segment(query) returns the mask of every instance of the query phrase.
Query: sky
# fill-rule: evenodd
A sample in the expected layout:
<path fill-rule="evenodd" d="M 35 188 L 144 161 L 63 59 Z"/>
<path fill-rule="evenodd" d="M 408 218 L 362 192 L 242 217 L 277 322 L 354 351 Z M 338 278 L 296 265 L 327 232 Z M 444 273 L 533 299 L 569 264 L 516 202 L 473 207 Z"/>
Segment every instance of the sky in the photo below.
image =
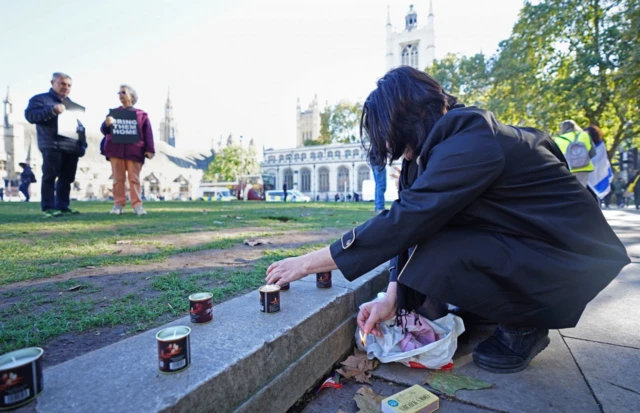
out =
<path fill-rule="evenodd" d="M 129 84 L 138 92 L 139 100 L 136 106 L 149 114 L 157 139 L 169 88 L 178 127 L 177 148 L 207 150 L 222 136 L 225 140 L 230 133 L 247 141 L 252 138 L 259 147 L 287 148 L 295 146 L 297 97 L 304 111 L 316 93 L 321 104 L 362 100 L 374 89 L 376 80 L 385 74 L 385 29 L 388 5 L 394 30 L 404 29 L 404 17 L 411 3 L 417 12 L 419 27 L 426 24 L 430 0 L 397 1 L 383 0 L 112 0 L 105 2 L 78 0 L 0 0 L 0 95 L 4 99 L 6 88 L 10 86 L 15 112 L 20 121 L 30 96 L 48 91 L 51 72 L 62 71 L 74 77 L 71 99 L 87 107 L 86 128 L 97 133 L 109 109 L 120 105 L 116 94 L 121 83 Z M 480 52 L 493 55 L 500 41 L 509 37 L 523 0 L 433 0 L 436 40 L 436 59 L 450 53 L 470 55 Z"/>

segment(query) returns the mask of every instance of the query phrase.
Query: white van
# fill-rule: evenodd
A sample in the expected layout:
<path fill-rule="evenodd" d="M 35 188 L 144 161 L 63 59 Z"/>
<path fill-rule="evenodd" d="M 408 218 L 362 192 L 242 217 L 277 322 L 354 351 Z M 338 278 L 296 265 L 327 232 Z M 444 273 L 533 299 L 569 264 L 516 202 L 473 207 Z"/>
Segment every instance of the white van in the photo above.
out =
<path fill-rule="evenodd" d="M 396 187 L 396 182 L 394 178 L 390 177 L 391 172 L 389 168 L 387 168 L 387 183 L 386 190 L 384 195 L 385 199 L 385 202 L 392 202 L 398 199 L 398 191 Z M 364 180 L 362 183 L 362 201 L 371 201 L 371 202 L 375 201 L 375 182 L 372 178 L 371 180 Z"/>
<path fill-rule="evenodd" d="M 205 187 L 199 188 L 201 192 L 199 199 L 200 198 L 206 201 L 223 202 L 227 202 L 232 200 L 235 198 L 231 194 L 229 189 L 224 187 Z"/>
<path fill-rule="evenodd" d="M 310 202 L 310 197 L 303 194 L 297 190 L 293 189 L 287 191 L 287 202 Z M 284 191 L 270 190 L 272 191 L 266 191 L 265 196 L 265 201 L 270 202 L 284 202 Z"/>

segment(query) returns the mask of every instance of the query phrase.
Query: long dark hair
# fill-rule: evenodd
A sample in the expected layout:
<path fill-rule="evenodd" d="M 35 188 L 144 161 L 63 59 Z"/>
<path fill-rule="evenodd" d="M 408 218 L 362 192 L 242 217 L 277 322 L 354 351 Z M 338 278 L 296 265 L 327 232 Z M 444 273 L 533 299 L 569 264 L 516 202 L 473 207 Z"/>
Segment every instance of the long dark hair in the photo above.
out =
<path fill-rule="evenodd" d="M 585 130 L 590 136 L 592 140 L 596 145 L 602 141 L 603 135 L 603 134 L 600 128 L 596 125 L 593 124 L 588 127 Z"/>
<path fill-rule="evenodd" d="M 390 71 L 377 82 L 377 88 L 369 95 L 364 104 L 360 125 L 360 137 L 371 165 L 380 168 L 400 158 L 408 147 L 415 153 L 419 151 L 434 125 L 446 111 L 457 104 L 457 99 L 446 93 L 438 83 L 426 73 L 407 66 L 403 66 Z"/>

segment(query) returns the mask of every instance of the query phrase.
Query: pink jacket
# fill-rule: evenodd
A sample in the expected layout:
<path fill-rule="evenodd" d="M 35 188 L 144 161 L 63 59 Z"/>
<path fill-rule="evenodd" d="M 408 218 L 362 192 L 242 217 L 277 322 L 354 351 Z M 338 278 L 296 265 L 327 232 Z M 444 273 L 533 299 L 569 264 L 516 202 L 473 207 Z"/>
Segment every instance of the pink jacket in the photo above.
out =
<path fill-rule="evenodd" d="M 147 113 L 139 109 L 131 107 L 129 110 L 135 110 L 138 123 L 138 132 L 140 139 L 137 143 L 125 144 L 117 144 L 112 142 L 112 138 L 110 132 L 110 128 L 103 122 L 101 127 L 101 131 L 106 137 L 104 146 L 101 149 L 101 154 L 108 158 L 117 158 L 131 160 L 142 163 L 145 161 L 145 152 L 155 153 L 153 134 L 150 122 Z M 122 106 L 117 109 L 124 109 Z"/>

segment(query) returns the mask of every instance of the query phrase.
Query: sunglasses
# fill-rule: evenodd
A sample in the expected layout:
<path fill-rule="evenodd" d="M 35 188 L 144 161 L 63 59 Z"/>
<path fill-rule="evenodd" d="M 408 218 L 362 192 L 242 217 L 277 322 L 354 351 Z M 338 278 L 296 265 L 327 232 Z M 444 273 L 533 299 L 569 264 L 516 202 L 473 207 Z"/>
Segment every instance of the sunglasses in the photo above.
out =
<path fill-rule="evenodd" d="M 119 90 L 118 95 L 125 95 L 128 93 L 125 91 L 120 91 Z"/>

